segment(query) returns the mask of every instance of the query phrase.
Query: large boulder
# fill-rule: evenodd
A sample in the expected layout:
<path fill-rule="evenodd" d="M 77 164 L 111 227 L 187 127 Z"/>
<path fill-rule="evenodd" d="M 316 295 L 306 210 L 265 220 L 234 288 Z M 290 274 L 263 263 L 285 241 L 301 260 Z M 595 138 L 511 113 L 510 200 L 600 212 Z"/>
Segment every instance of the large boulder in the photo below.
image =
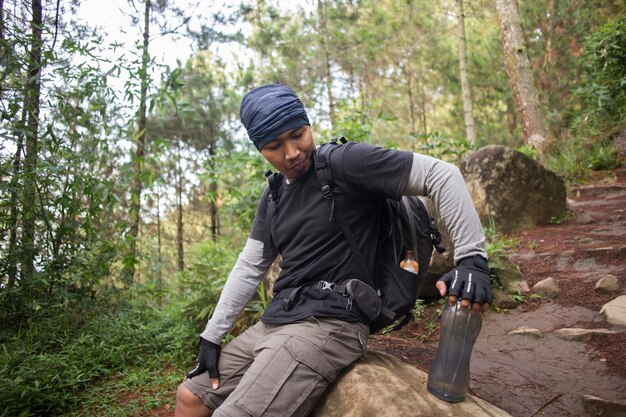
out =
<path fill-rule="evenodd" d="M 562 219 L 567 213 L 565 184 L 562 178 L 525 155 L 510 148 L 499 145 L 488 145 L 472 153 L 463 160 L 460 167 L 481 220 L 485 226 L 493 219 L 498 231 L 504 233 L 528 229 Z"/>
<path fill-rule="evenodd" d="M 354 364 L 327 390 L 310 416 L 315 417 L 437 417 L 441 416 L 470 417 L 492 416 L 497 417 L 512 417 L 508 413 L 479 398 L 468 395 L 464 402 L 453 404 L 440 400 L 430 394 L 426 388 L 427 377 L 426 373 L 390 355 L 370 350 L 366 356 Z"/>

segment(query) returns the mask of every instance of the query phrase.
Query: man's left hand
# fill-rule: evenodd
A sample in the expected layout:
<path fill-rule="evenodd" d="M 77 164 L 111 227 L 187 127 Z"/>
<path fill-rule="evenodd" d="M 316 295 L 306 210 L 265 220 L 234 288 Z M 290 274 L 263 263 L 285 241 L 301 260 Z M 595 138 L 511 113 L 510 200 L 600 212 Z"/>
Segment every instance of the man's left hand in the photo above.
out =
<path fill-rule="evenodd" d="M 472 304 L 472 311 L 487 311 L 493 300 L 488 263 L 482 256 L 477 255 L 472 257 L 462 259 L 454 269 L 445 274 L 437 281 L 436 285 L 442 297 L 449 293 L 449 300 L 450 304 L 455 304 L 460 297 L 461 299 L 461 306 L 467 308 Z"/>

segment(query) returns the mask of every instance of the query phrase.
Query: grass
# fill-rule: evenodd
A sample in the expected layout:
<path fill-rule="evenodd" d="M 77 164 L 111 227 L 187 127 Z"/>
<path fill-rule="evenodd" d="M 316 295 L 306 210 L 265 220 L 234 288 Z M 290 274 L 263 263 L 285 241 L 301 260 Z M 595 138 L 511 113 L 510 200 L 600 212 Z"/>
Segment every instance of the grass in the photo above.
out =
<path fill-rule="evenodd" d="M 593 171 L 611 170 L 619 166 L 620 162 L 620 158 L 619 153 L 613 144 L 606 142 L 584 143 L 582 140 L 573 138 L 568 142 L 559 147 L 558 151 L 547 156 L 546 163 L 547 168 L 553 171 L 570 183 L 584 183 L 590 178 Z"/>
<path fill-rule="evenodd" d="M 137 405 L 120 405 L 119 410 L 158 406 L 174 400 L 172 395 L 163 393 L 176 387 L 193 358 L 197 333 L 188 318 L 181 314 L 182 304 L 172 303 L 161 308 L 154 305 L 145 296 L 116 306 L 112 310 L 84 307 L 71 312 L 56 313 L 27 323 L 13 334 L 3 333 L 0 355 L 0 417 L 47 415 L 92 415 L 136 415 L 134 410 L 121 414 L 116 411 L 97 411 L 99 406 L 113 407 L 121 402 L 114 397 L 122 392 L 143 393 L 137 399 L 129 402 Z"/>
<path fill-rule="evenodd" d="M 484 232 L 486 240 L 486 248 L 487 254 L 490 260 L 500 258 L 511 259 L 507 252 L 519 245 L 519 240 L 515 238 L 503 236 L 498 230 L 494 220 L 491 216 L 489 219 L 489 224 L 484 228 Z"/>
<path fill-rule="evenodd" d="M 162 409 L 164 415 L 172 415 L 175 403 L 175 394 L 177 386 L 181 382 L 186 369 L 164 365 L 156 369 L 146 369 L 142 367 L 133 367 L 113 377 L 106 378 L 85 390 L 81 395 L 80 406 L 71 412 L 64 414 L 64 417 L 75 417 L 91 415 L 96 415 L 116 417 L 145 416 L 156 414 L 155 409 Z"/>

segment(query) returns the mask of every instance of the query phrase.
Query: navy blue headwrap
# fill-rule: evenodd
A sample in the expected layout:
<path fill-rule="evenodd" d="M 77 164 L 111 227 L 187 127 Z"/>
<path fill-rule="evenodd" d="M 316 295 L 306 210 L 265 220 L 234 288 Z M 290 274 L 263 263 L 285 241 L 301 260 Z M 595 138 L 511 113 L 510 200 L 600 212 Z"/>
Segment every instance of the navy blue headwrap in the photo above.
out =
<path fill-rule="evenodd" d="M 286 86 L 277 84 L 270 84 L 252 90 L 245 95 L 240 106 L 240 117 L 249 137 L 259 151 L 269 142 L 276 139 L 281 134 L 291 129 L 297 128 L 303 125 L 310 125 L 305 108 L 294 92 Z"/>

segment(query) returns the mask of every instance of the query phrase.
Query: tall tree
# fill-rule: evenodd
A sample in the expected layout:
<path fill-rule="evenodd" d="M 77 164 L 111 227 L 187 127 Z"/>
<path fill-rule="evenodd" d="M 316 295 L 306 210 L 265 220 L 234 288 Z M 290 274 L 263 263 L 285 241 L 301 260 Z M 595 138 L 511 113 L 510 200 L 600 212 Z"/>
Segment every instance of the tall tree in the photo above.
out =
<path fill-rule="evenodd" d="M 37 176 L 39 121 L 41 85 L 42 49 L 42 28 L 43 24 L 41 0 L 32 0 L 31 5 L 32 18 L 31 23 L 31 43 L 28 55 L 28 65 L 24 106 L 26 114 L 25 138 L 24 179 L 23 202 L 24 203 L 22 233 L 22 274 L 27 279 L 32 278 L 34 273 L 34 264 L 36 255 L 35 242 L 35 225 L 37 214 Z"/>
<path fill-rule="evenodd" d="M 184 233 L 183 210 L 183 203 L 182 199 L 183 193 L 183 174 L 181 164 L 181 147 L 180 140 L 178 140 L 176 146 L 176 155 L 177 159 L 176 164 L 176 177 L 177 211 L 177 249 L 178 269 L 181 273 L 184 269 Z"/>
<path fill-rule="evenodd" d="M 538 95 L 529 59 L 518 7 L 516 0 L 495 0 L 496 8 L 499 20 L 501 37 L 504 54 L 505 66 L 515 101 L 516 108 L 522 124 L 524 138 L 524 142 L 531 145 L 537 149 L 540 159 L 543 160 L 545 156 L 547 130 L 542 108 Z"/>
<path fill-rule="evenodd" d="M 545 93 L 541 97 L 546 113 L 546 123 L 553 137 L 567 138 L 572 116 L 572 98 L 573 87 L 580 85 L 584 73 L 581 64 L 584 60 L 583 55 L 583 42 L 586 37 L 615 16 L 626 16 L 626 1 L 588 0 L 577 0 L 559 1 L 555 0 L 518 2 L 524 30 L 528 36 L 529 57 L 534 73 L 537 86 Z"/>
<path fill-rule="evenodd" d="M 319 39 L 324 60 L 324 71 L 327 97 L 329 109 L 329 116 L 331 124 L 331 131 L 335 125 L 335 99 L 333 95 L 333 79 L 331 67 L 331 61 L 328 42 L 328 31 L 326 19 L 326 4 L 324 0 L 318 0 L 317 8 L 318 16 L 318 21 Z"/>
<path fill-rule="evenodd" d="M 0 40 L 4 40 L 5 33 L 4 30 L 5 23 L 4 22 L 4 14 L 5 16 L 4 9 L 4 0 L 0 0 Z"/>
<path fill-rule="evenodd" d="M 476 144 L 476 136 L 470 85 L 468 78 L 466 48 L 465 23 L 465 17 L 463 5 L 463 0 L 456 0 L 458 23 L 459 53 L 459 65 L 461 85 L 463 101 L 463 109 L 467 140 L 472 144 Z"/>
<path fill-rule="evenodd" d="M 133 134 L 135 143 L 135 152 L 133 156 L 134 175 L 132 188 L 130 196 L 130 229 L 128 234 L 129 240 L 129 252 L 127 257 L 123 274 L 124 281 L 132 284 L 135 273 L 135 266 L 137 262 L 137 240 L 139 236 L 139 224 L 141 220 L 141 193 L 143 186 L 143 181 L 142 176 L 146 143 L 148 87 L 149 74 L 148 73 L 148 65 L 150 62 L 150 52 L 147 50 L 150 42 L 150 12 L 152 8 L 152 2 L 149 0 L 145 0 L 143 15 L 143 39 L 141 59 L 141 66 L 139 70 L 139 76 L 141 80 L 139 92 L 139 110 L 137 113 L 137 131 Z"/>

